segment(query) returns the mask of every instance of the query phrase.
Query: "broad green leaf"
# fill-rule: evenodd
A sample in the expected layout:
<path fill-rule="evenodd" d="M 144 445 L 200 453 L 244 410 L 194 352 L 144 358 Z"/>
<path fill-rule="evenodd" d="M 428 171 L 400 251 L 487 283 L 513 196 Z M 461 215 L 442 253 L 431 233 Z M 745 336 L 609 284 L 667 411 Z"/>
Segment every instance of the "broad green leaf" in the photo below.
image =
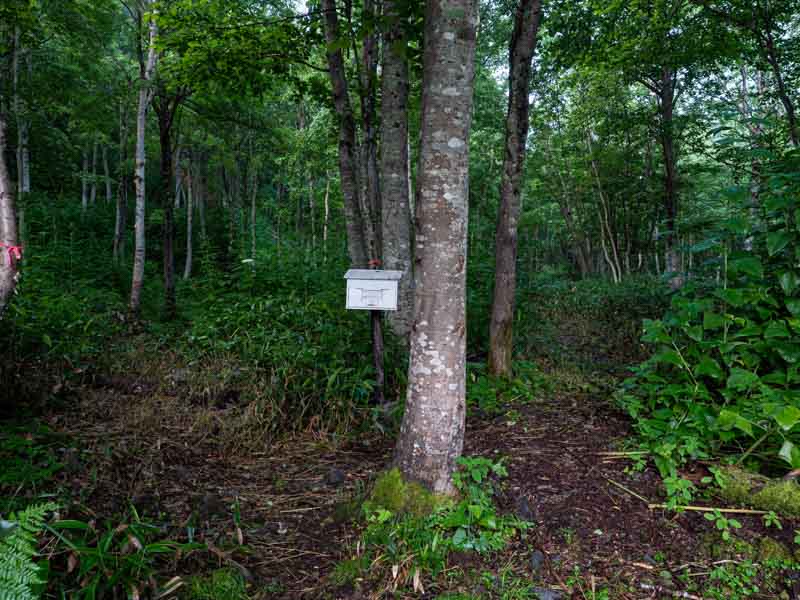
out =
<path fill-rule="evenodd" d="M 791 240 L 791 236 L 787 233 L 783 231 L 778 231 L 767 234 L 767 247 L 769 255 L 772 256 L 780 252 L 788 245 Z"/>
<path fill-rule="evenodd" d="M 735 411 L 724 409 L 720 412 L 718 419 L 718 423 L 721 428 L 726 429 L 736 428 L 752 436 L 753 434 L 752 426 L 750 422 Z"/>
<path fill-rule="evenodd" d="M 764 332 L 764 337 L 768 339 L 775 338 L 787 338 L 791 335 L 784 321 L 773 321 L 769 323 Z"/>
<path fill-rule="evenodd" d="M 725 320 L 723 316 L 713 312 L 708 311 L 704 313 L 703 320 L 703 328 L 706 330 L 714 330 L 723 327 Z"/>
<path fill-rule="evenodd" d="M 727 381 L 727 386 L 735 390 L 746 390 L 759 381 L 758 376 L 751 372 L 737 367 L 730 370 L 731 371 Z"/>
<path fill-rule="evenodd" d="M 657 362 L 660 362 L 674 365 L 680 367 L 684 367 L 683 362 L 680 357 L 678 353 L 672 350 L 664 350 L 656 355 L 654 358 Z"/>
<path fill-rule="evenodd" d="M 791 441 L 785 440 L 779 452 L 779 456 L 789 463 L 793 469 L 800 468 L 800 451 Z"/>
<path fill-rule="evenodd" d="M 686 327 L 684 329 L 688 337 L 689 337 L 695 341 L 700 342 L 703 340 L 703 327 L 699 325 L 694 326 Z"/>
<path fill-rule="evenodd" d="M 467 538 L 467 531 L 463 528 L 458 528 L 453 537 L 453 543 L 456 547 L 460 547 L 464 542 Z"/>
<path fill-rule="evenodd" d="M 792 315 L 796 317 L 800 316 L 800 299 L 787 299 L 785 303 L 787 308 L 792 314 Z"/>
<path fill-rule="evenodd" d="M 756 257 L 744 257 L 729 261 L 729 268 L 732 273 L 745 275 L 756 278 L 759 278 L 763 276 L 763 267 L 761 261 Z"/>
<path fill-rule="evenodd" d="M 716 360 L 708 356 L 703 356 L 695 368 L 694 372 L 696 376 L 706 375 L 720 380 L 724 374 Z"/>
<path fill-rule="evenodd" d="M 715 295 L 727 303 L 734 307 L 739 307 L 744 305 L 747 301 L 745 294 L 741 290 L 733 288 L 721 290 L 715 291 Z"/>
<path fill-rule="evenodd" d="M 790 430 L 792 427 L 800 421 L 800 409 L 793 406 L 786 406 L 774 416 L 777 423 L 786 431 Z"/>
<path fill-rule="evenodd" d="M 800 358 L 800 347 L 796 344 L 788 342 L 775 342 L 774 347 L 781 357 L 788 363 L 796 363 Z"/>
<path fill-rule="evenodd" d="M 793 271 L 787 271 L 780 274 L 779 279 L 780 284 L 785 294 L 791 296 L 797 288 L 800 283 L 797 274 Z"/>

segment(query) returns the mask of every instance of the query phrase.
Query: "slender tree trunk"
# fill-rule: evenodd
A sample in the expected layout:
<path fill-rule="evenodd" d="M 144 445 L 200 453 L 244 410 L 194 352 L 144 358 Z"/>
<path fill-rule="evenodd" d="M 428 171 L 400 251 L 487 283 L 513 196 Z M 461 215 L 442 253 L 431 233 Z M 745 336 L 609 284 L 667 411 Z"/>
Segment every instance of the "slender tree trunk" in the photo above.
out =
<path fill-rule="evenodd" d="M 204 150 L 198 153 L 198 158 L 196 167 L 195 196 L 195 201 L 198 207 L 198 216 L 200 220 L 200 230 L 201 240 L 205 241 L 207 236 L 206 223 L 206 209 L 208 200 L 207 173 L 207 169 L 208 157 L 207 152 Z"/>
<path fill-rule="evenodd" d="M 113 196 L 112 181 L 109 167 L 108 156 L 108 147 L 105 145 L 103 145 L 102 150 L 102 158 L 104 173 L 105 180 L 106 198 L 106 203 L 109 204 L 112 202 Z"/>
<path fill-rule="evenodd" d="M 661 126 L 660 137 L 663 157 L 665 176 L 664 204 L 666 220 L 666 231 L 664 236 L 666 248 L 665 257 L 665 269 L 670 275 L 670 287 L 674 290 L 679 289 L 683 284 L 678 247 L 677 223 L 679 192 L 678 187 L 679 183 L 677 162 L 674 141 L 674 101 L 675 95 L 674 74 L 671 69 L 665 67 L 662 71 L 659 100 Z"/>
<path fill-rule="evenodd" d="M 14 191 L 5 160 L 5 156 L 7 147 L 5 115 L 0 107 L 0 318 L 2 318 L 16 287 L 18 276 L 17 262 L 21 256 L 21 250 L 18 246 L 17 233 L 17 226 L 14 197 Z"/>
<path fill-rule="evenodd" d="M 119 261 L 124 257 L 125 249 L 128 202 L 128 104 L 126 100 L 120 105 L 120 125 L 119 129 L 120 139 L 119 145 L 118 182 L 116 205 L 115 230 L 113 244 L 113 256 L 115 261 Z"/>
<path fill-rule="evenodd" d="M 540 0 L 519 0 L 517 7 L 509 54 L 509 99 L 506 123 L 505 153 L 500 192 L 500 203 L 496 234 L 495 282 L 491 314 L 488 365 L 490 373 L 499 376 L 510 377 L 512 370 L 513 336 L 516 284 L 516 264 L 518 252 L 518 224 L 521 208 L 521 185 L 529 123 L 529 90 L 533 57 L 537 42 L 542 13 Z"/>
<path fill-rule="evenodd" d="M 795 105 L 787 89 L 774 41 L 774 37 L 770 27 L 767 27 L 766 31 L 761 41 L 764 54 L 773 72 L 777 86 L 778 95 L 785 109 L 791 143 L 795 148 L 800 147 L 800 128 L 798 128 Z"/>
<path fill-rule="evenodd" d="M 360 189 L 358 179 L 358 173 L 355 122 L 349 98 L 342 50 L 336 45 L 340 43 L 340 35 L 335 0 L 322 0 L 321 4 L 325 15 L 325 34 L 329 49 L 327 54 L 330 80 L 332 84 L 334 104 L 339 121 L 339 162 L 341 185 L 344 201 L 348 248 L 348 253 L 353 267 L 364 267 L 368 264 L 367 246 L 364 234 L 365 229 L 361 208 Z"/>
<path fill-rule="evenodd" d="M 193 257 L 193 229 L 194 207 L 194 191 L 192 166 L 190 162 L 186 175 L 186 197 L 187 227 L 186 232 L 187 240 L 185 265 L 182 279 L 187 280 L 191 277 Z"/>
<path fill-rule="evenodd" d="M 250 201 L 250 228 L 251 248 L 250 255 L 253 262 L 252 266 L 254 270 L 257 250 L 257 212 L 258 182 L 258 175 L 253 167 L 251 178 Z M 312 217 L 312 231 L 313 229 L 313 215 Z M 313 203 L 312 205 L 312 216 L 313 214 Z"/>
<path fill-rule="evenodd" d="M 84 148 L 81 176 L 82 202 L 82 211 L 86 212 L 89 202 L 89 151 L 88 146 Z"/>
<path fill-rule="evenodd" d="M 413 304 L 413 269 L 411 253 L 411 217 L 409 201 L 408 110 L 409 85 L 407 60 L 400 50 L 403 46 L 404 38 L 397 0 L 384 0 L 384 15 L 389 24 L 384 35 L 382 73 L 381 143 L 380 162 L 381 204 L 381 232 L 383 252 L 383 264 L 386 269 L 404 272 L 398 288 L 398 310 L 390 313 L 388 317 L 391 327 L 397 336 L 407 341 L 412 318 Z"/>
<path fill-rule="evenodd" d="M 326 186 L 324 198 L 324 213 L 323 236 L 323 261 L 327 263 L 327 256 L 328 252 L 327 250 L 328 234 L 330 211 L 329 203 L 330 187 L 330 176 L 326 172 Z"/>
<path fill-rule="evenodd" d="M 22 63 L 27 63 L 29 76 L 31 71 L 30 52 L 25 50 L 21 44 L 21 35 L 20 28 L 16 26 L 14 36 L 14 45 L 12 57 L 13 83 L 13 106 L 17 129 L 17 173 L 18 181 L 17 190 L 18 194 L 17 200 L 21 207 L 24 201 L 24 196 L 30 192 L 30 161 L 29 138 L 29 125 L 25 112 L 25 104 L 21 98 L 20 87 L 20 78 Z"/>
<path fill-rule="evenodd" d="M 182 162 L 183 156 L 183 151 L 179 134 L 175 156 L 175 162 L 174 173 L 175 179 L 174 206 L 175 210 L 181 209 L 182 202 L 184 175 Z"/>
<path fill-rule="evenodd" d="M 175 268 L 174 245 L 175 232 L 174 211 L 173 163 L 172 128 L 177 111 L 184 96 L 181 92 L 168 92 L 161 86 L 154 101 L 154 109 L 158 116 L 160 149 L 161 153 L 160 166 L 160 197 L 163 214 L 162 240 L 163 254 L 164 312 L 166 320 L 174 319 L 177 314 L 177 306 L 175 292 Z"/>
<path fill-rule="evenodd" d="M 313 179 L 309 178 L 308 182 L 309 194 L 309 204 L 310 220 L 312 240 L 312 248 L 316 250 L 317 238 L 315 212 L 315 193 Z"/>
<path fill-rule="evenodd" d="M 90 202 L 92 206 L 96 205 L 97 196 L 98 162 L 98 143 L 96 140 L 93 144 L 91 169 L 91 181 Z"/>
<path fill-rule="evenodd" d="M 136 164 L 134 180 L 136 195 L 135 228 L 135 248 L 130 305 L 130 309 L 133 314 L 138 316 L 140 310 L 141 296 L 144 274 L 146 255 L 145 221 L 146 213 L 145 171 L 146 165 L 146 156 L 145 141 L 147 113 L 153 95 L 152 82 L 155 72 L 157 58 L 156 45 L 158 30 L 154 17 L 149 24 L 149 37 L 147 62 L 140 65 L 140 84 L 137 117 Z M 146 7 L 150 6 L 150 2 L 146 2 Z"/>
<path fill-rule="evenodd" d="M 472 109 L 475 48 L 478 19 L 478 0 L 428 0 L 426 5 L 421 148 L 418 187 L 415 250 L 415 317 L 411 335 L 407 404 L 394 460 L 406 478 L 420 482 L 435 492 L 448 494 L 453 492 L 452 476 L 463 447 L 465 411 L 466 287 L 469 139 Z"/>

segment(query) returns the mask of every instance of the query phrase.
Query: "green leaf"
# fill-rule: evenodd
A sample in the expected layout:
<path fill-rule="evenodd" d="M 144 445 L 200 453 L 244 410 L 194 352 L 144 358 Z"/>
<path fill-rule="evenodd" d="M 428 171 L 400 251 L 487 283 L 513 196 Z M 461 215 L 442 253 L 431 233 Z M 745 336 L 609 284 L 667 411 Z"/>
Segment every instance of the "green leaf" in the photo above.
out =
<path fill-rule="evenodd" d="M 764 331 L 764 336 L 766 339 L 779 338 L 787 338 L 791 335 L 785 322 L 781 321 L 771 321 Z"/>
<path fill-rule="evenodd" d="M 779 452 L 779 456 L 792 466 L 791 467 L 794 469 L 800 468 L 800 450 L 793 443 L 788 440 L 785 440 Z"/>
<path fill-rule="evenodd" d="M 798 362 L 800 359 L 800 348 L 797 344 L 786 342 L 778 342 L 774 344 L 774 348 L 785 361 L 791 364 Z"/>
<path fill-rule="evenodd" d="M 785 303 L 787 308 L 791 313 L 792 315 L 796 317 L 800 316 L 800 299 L 787 299 Z"/>
<path fill-rule="evenodd" d="M 782 410 L 777 413 L 774 417 L 776 421 L 785 431 L 789 431 L 795 425 L 800 421 L 800 409 L 793 406 L 785 406 Z"/>
<path fill-rule="evenodd" d="M 695 368 L 694 373 L 698 376 L 706 375 L 716 379 L 721 379 L 724 374 L 716 360 L 708 356 L 703 356 Z"/>
<path fill-rule="evenodd" d="M 747 301 L 746 297 L 742 290 L 733 288 L 718 290 L 714 292 L 715 295 L 725 302 L 734 307 L 739 307 L 744 305 Z"/>
<path fill-rule="evenodd" d="M 746 275 L 755 278 L 761 278 L 763 275 L 763 266 L 760 260 L 756 257 L 744 257 L 729 261 L 729 268 L 732 273 Z"/>
<path fill-rule="evenodd" d="M 787 271 L 780 274 L 779 279 L 780 285 L 786 295 L 792 295 L 797 288 L 800 282 L 795 272 L 791 271 Z"/>
<path fill-rule="evenodd" d="M 746 390 L 758 382 L 759 379 L 757 375 L 749 371 L 737 367 L 732 369 L 727 381 L 727 386 L 735 390 Z"/>
<path fill-rule="evenodd" d="M 654 358 L 655 361 L 674 365 L 680 368 L 684 366 L 679 354 L 672 350 L 664 350 L 656 355 Z"/>
<path fill-rule="evenodd" d="M 729 429 L 736 428 L 752 436 L 753 434 L 752 426 L 750 422 L 735 411 L 724 409 L 719 413 L 718 422 L 719 426 L 724 429 Z"/>
<path fill-rule="evenodd" d="M 778 231 L 767 234 L 767 247 L 769 255 L 772 256 L 780 252 L 788 245 L 791 240 L 791 236 L 787 233 L 783 231 Z"/>
<path fill-rule="evenodd" d="M 467 538 L 467 531 L 463 528 L 459 528 L 455 533 L 452 540 L 454 545 L 457 547 L 459 547 L 464 543 Z"/>
<path fill-rule="evenodd" d="M 696 326 L 684 327 L 687 336 L 695 341 L 700 342 L 703 340 L 703 327 L 699 325 L 694 325 Z"/>
<path fill-rule="evenodd" d="M 706 330 L 714 330 L 723 327 L 725 320 L 723 316 L 713 312 L 705 311 L 703 318 L 703 328 Z"/>

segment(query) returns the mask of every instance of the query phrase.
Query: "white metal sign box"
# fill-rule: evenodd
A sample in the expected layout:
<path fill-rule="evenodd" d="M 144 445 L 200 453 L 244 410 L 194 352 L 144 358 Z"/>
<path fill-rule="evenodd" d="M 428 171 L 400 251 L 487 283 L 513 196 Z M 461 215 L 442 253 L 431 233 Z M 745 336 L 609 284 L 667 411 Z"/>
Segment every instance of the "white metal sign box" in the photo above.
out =
<path fill-rule="evenodd" d="M 346 308 L 358 310 L 378 310 L 393 311 L 397 310 L 398 294 L 398 283 L 404 273 L 400 271 L 351 269 L 344 275 L 347 282 Z"/>

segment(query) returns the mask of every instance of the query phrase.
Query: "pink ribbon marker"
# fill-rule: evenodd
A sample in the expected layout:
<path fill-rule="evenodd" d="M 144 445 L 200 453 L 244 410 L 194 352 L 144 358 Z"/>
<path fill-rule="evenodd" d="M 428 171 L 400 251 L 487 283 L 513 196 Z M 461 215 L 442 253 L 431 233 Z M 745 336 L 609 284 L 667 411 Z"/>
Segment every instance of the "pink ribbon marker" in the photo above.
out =
<path fill-rule="evenodd" d="M 13 265 L 15 260 L 18 261 L 22 259 L 22 253 L 23 249 L 22 246 L 13 246 L 0 243 L 0 248 L 6 248 L 8 253 L 9 261 L 9 265 Z"/>

